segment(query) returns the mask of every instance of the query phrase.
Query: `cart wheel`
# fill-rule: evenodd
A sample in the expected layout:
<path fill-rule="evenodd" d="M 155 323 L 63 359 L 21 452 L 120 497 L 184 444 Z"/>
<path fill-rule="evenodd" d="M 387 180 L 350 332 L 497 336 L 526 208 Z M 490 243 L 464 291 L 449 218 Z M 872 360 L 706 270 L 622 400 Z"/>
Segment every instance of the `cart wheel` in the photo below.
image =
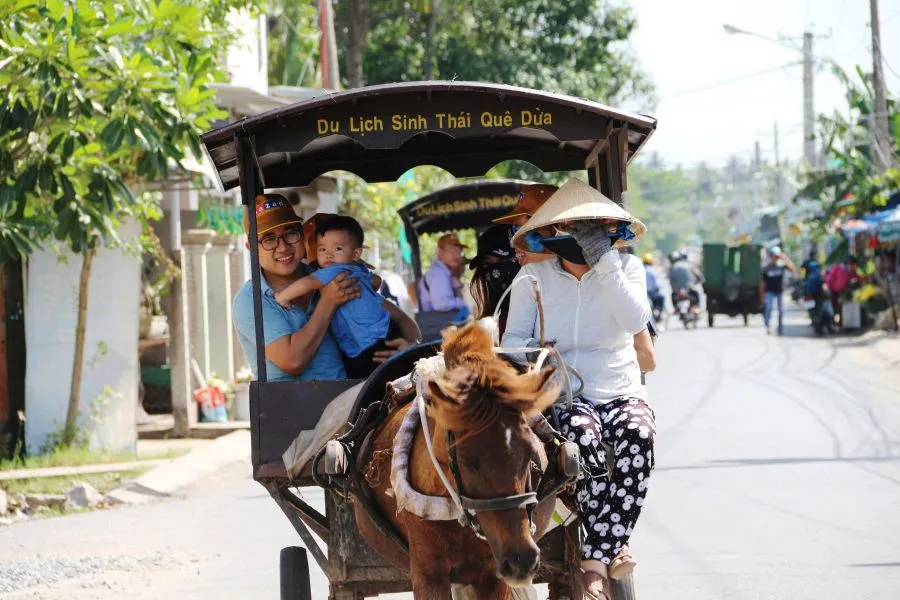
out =
<path fill-rule="evenodd" d="M 714 313 L 708 311 L 707 316 L 708 327 L 712 328 L 713 326 L 714 328 Z"/>
<path fill-rule="evenodd" d="M 749 326 L 749 315 L 745 313 L 744 315 L 743 313 L 743 317 L 744 327 Z"/>
<path fill-rule="evenodd" d="M 308 560 L 305 548 L 293 546 L 283 548 L 280 553 L 280 576 L 281 600 L 312 600 Z"/>
<path fill-rule="evenodd" d="M 621 579 L 610 578 L 612 600 L 636 600 L 636 595 L 634 587 L 634 574 L 633 572 Z"/>

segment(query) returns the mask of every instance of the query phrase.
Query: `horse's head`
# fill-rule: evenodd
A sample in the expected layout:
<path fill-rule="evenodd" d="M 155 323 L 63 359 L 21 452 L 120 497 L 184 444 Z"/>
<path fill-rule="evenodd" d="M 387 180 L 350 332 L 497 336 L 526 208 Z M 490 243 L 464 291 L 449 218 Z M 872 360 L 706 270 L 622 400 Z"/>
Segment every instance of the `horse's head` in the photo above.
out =
<path fill-rule="evenodd" d="M 511 585 L 529 585 L 539 565 L 539 551 L 532 532 L 531 511 L 533 504 L 516 506 L 515 498 L 534 492 L 541 473 L 547 466 L 547 456 L 543 445 L 530 426 L 530 417 L 543 411 L 558 397 L 559 388 L 552 367 L 523 375 L 493 352 L 490 336 L 481 326 L 470 325 L 445 339 L 445 361 L 449 353 L 451 358 L 443 375 L 429 384 L 431 413 L 438 428 L 450 433 L 451 465 L 455 464 L 457 491 L 469 501 L 480 529 L 490 546 L 501 576 Z M 544 523 L 535 523 L 542 530 Z"/>

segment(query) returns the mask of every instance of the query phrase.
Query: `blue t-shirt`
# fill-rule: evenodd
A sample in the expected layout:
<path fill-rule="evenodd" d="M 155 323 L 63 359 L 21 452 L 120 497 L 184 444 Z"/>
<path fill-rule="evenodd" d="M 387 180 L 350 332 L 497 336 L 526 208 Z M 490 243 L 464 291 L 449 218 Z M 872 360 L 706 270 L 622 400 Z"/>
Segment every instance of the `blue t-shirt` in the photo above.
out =
<path fill-rule="evenodd" d="M 337 343 L 329 331 L 325 335 L 318 349 L 303 372 L 298 376 L 293 376 L 283 371 L 267 358 L 266 367 L 268 381 L 290 380 L 346 379 L 347 375 Z M 314 308 L 312 301 L 307 312 L 296 306 L 286 310 L 275 301 L 274 293 L 263 275 L 260 280 L 262 292 L 262 308 L 264 343 L 267 345 L 284 336 L 292 334 L 306 325 Z M 254 378 L 258 379 L 254 311 L 253 306 L 252 279 L 243 284 L 234 297 L 232 309 L 232 317 L 239 341 Z"/>
<path fill-rule="evenodd" d="M 341 273 L 346 272 L 349 278 L 356 278 L 360 286 L 360 297 L 349 301 L 338 307 L 331 323 L 331 329 L 341 350 L 349 357 L 355 357 L 374 344 L 386 337 L 391 321 L 389 313 L 384 307 L 384 298 L 375 291 L 372 285 L 372 273 L 363 264 L 334 264 L 317 270 L 312 274 L 325 286 Z"/>

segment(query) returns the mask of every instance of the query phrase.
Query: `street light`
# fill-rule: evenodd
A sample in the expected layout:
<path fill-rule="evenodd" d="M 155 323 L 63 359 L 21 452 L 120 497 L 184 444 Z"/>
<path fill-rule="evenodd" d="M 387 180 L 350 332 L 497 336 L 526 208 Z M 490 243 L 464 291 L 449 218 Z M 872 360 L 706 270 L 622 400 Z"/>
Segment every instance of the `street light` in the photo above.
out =
<path fill-rule="evenodd" d="M 784 40 L 775 39 L 755 32 L 750 31 L 728 24 L 723 24 L 723 27 L 726 32 L 731 35 L 746 35 L 762 39 L 774 44 L 794 50 L 799 52 L 803 52 L 803 49 L 793 44 L 789 43 Z"/>

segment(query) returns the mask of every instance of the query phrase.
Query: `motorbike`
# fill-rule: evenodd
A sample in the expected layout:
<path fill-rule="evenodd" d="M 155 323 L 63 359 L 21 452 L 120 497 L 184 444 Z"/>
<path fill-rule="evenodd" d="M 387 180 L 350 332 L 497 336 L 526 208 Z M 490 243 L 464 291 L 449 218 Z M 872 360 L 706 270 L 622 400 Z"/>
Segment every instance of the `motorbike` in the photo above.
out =
<path fill-rule="evenodd" d="M 834 313 L 831 301 L 831 295 L 827 289 L 822 292 L 818 301 L 813 297 L 809 295 L 805 295 L 803 305 L 807 309 L 810 319 L 812 327 L 816 335 L 821 335 L 824 333 L 834 333 Z"/>
<path fill-rule="evenodd" d="M 650 305 L 652 314 L 652 319 L 654 323 L 661 323 L 664 313 L 664 302 L 661 300 L 657 303 L 652 295 L 648 294 L 648 301 Z"/>
<path fill-rule="evenodd" d="M 700 317 L 700 310 L 695 296 L 686 288 L 681 288 L 675 293 L 674 304 L 674 309 L 676 314 L 686 329 L 693 325 L 696 329 L 697 322 Z"/>

